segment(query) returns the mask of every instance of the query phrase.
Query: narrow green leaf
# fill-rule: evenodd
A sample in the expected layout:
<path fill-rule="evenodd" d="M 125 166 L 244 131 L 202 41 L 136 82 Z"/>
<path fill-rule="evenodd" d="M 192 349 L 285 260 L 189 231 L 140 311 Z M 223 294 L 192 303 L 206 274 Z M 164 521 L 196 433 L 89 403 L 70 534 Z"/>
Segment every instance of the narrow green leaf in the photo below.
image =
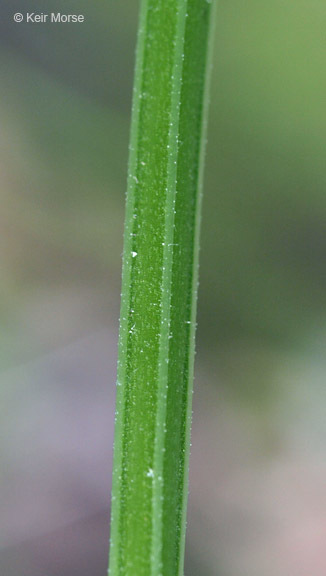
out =
<path fill-rule="evenodd" d="M 188 477 L 197 281 L 198 237 L 203 155 L 202 135 L 205 106 L 204 99 L 212 4 L 207 0 L 143 0 L 141 6 L 133 105 L 126 217 L 119 348 L 110 553 L 109 576 L 175 576 L 183 574 L 183 565 Z"/>

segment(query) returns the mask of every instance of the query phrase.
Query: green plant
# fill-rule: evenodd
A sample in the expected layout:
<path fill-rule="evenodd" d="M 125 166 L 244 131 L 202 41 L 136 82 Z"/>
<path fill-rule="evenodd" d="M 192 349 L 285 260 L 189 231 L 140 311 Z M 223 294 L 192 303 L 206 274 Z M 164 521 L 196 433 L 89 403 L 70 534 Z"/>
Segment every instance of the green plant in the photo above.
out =
<path fill-rule="evenodd" d="M 111 529 L 110 576 L 175 576 L 183 573 L 193 370 L 200 196 L 199 189 L 202 178 L 203 160 L 202 132 L 205 106 L 204 101 L 212 4 L 207 0 L 143 0 L 141 6 L 133 105 L 126 217 L 119 348 Z"/>

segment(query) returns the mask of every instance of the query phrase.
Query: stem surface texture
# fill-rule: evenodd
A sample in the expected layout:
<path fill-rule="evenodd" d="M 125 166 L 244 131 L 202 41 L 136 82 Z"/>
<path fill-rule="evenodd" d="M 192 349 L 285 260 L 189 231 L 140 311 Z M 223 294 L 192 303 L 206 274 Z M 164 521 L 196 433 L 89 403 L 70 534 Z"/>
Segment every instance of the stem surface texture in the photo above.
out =
<path fill-rule="evenodd" d="M 133 103 L 124 248 L 118 367 L 109 575 L 114 576 L 182 576 L 184 553 L 191 415 L 197 282 L 198 242 L 203 155 L 206 84 L 212 5 L 208 0 L 143 0 L 141 6 Z"/>

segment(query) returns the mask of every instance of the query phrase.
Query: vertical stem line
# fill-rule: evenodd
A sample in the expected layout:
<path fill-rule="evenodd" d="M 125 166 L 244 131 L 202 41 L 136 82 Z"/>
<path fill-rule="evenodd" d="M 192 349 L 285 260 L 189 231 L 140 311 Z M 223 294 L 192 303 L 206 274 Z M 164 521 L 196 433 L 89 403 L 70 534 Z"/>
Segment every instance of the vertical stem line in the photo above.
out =
<path fill-rule="evenodd" d="M 119 345 L 117 401 L 113 479 L 110 562 L 109 576 L 182 576 L 183 568 L 193 369 L 200 199 L 198 189 L 201 171 L 199 164 L 202 147 L 203 103 L 211 3 L 206 0 L 142 0 L 141 8 L 134 90 L 126 217 Z"/>
<path fill-rule="evenodd" d="M 171 80 L 171 105 L 169 117 L 168 159 L 167 166 L 167 194 L 165 212 L 165 239 L 163 249 L 163 255 L 162 296 L 161 302 L 162 309 L 161 320 L 160 343 L 158 365 L 158 390 L 156 424 L 153 476 L 153 522 L 152 559 L 152 576 L 160 576 L 164 570 L 162 553 L 163 543 L 164 495 L 164 464 L 166 428 L 166 416 L 168 389 L 170 324 L 173 271 L 175 215 L 177 180 L 177 170 L 179 131 L 180 103 L 181 99 L 185 25 L 187 13 L 188 1 L 184 0 L 179 4 L 177 26 L 174 47 L 174 59 Z"/>

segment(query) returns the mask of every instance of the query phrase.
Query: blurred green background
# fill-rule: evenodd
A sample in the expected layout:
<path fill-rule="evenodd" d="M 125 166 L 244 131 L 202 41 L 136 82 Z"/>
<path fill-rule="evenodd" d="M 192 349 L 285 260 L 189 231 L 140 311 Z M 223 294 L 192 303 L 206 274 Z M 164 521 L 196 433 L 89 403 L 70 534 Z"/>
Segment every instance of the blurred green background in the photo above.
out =
<path fill-rule="evenodd" d="M 186 567 L 185 576 L 303 576 L 326 573 L 324 546 L 326 530 L 326 385 L 326 166 L 326 4 L 321 0 L 247 0 L 219 0 L 212 81 L 202 228 L 195 394 Z M 138 1 L 67 0 L 35 1 L 2 0 L 0 11 L 1 118 L 0 317 L 0 573 L 11 576 L 104 576 L 107 562 L 116 355 L 126 174 Z M 15 11 L 84 13 L 85 24 L 14 24 Z"/>

